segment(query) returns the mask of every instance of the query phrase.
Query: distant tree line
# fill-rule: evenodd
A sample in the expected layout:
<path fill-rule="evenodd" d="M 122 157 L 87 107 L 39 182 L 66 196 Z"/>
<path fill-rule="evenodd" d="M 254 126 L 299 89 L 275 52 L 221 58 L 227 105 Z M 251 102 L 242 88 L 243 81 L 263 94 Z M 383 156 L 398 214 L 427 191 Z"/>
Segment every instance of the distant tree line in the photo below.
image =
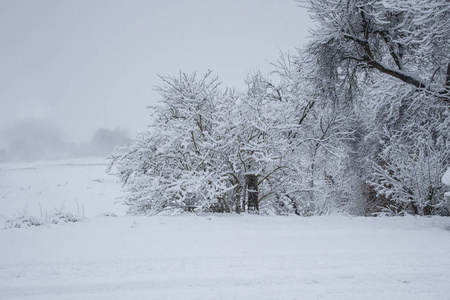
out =
<path fill-rule="evenodd" d="M 273 65 L 274 71 L 268 76 L 258 73 L 249 76 L 245 93 L 222 87 L 218 79 L 209 72 L 202 76 L 181 73 L 177 76 L 161 77 L 164 83 L 158 90 L 162 98 L 160 105 L 152 108 L 154 118 L 149 130 L 141 134 L 132 145 L 112 153 L 109 171 L 119 176 L 128 192 L 127 203 L 133 214 L 181 213 L 189 211 L 242 212 L 246 211 L 273 214 L 295 214 L 305 216 L 344 212 L 355 215 L 390 214 L 449 215 L 449 204 L 444 199 L 445 188 L 440 179 L 450 165 L 450 11 L 449 1 L 391 0 L 310 0 L 305 2 L 318 25 L 309 44 L 295 55 L 283 54 Z"/>

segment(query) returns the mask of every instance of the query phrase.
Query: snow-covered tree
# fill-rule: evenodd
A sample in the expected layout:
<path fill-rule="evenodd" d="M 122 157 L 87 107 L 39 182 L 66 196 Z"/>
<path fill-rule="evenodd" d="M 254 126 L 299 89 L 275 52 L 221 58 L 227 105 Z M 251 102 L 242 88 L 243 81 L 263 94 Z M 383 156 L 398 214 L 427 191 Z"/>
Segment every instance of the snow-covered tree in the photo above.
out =
<path fill-rule="evenodd" d="M 362 173 L 353 185 L 362 187 L 358 191 L 370 202 L 366 206 L 395 205 L 412 213 L 442 213 L 440 177 L 449 163 L 449 131 L 445 124 L 449 123 L 450 90 L 450 2 L 437 0 L 428 1 L 412 0 L 403 1 L 387 0 L 351 0 L 347 1 L 333 0 L 307 0 L 307 4 L 317 24 L 313 40 L 305 51 L 309 56 L 310 77 L 318 93 L 332 105 L 347 106 L 347 111 L 353 118 L 353 140 L 348 143 L 350 171 Z"/>
<path fill-rule="evenodd" d="M 393 0 L 351 0 L 347 1 L 335 0 L 307 0 L 308 5 L 318 26 L 314 33 L 314 41 L 309 48 L 323 60 L 319 66 L 325 76 L 329 79 L 334 75 L 344 75 L 350 63 L 352 72 L 372 70 L 378 72 L 430 94 L 450 105 L 449 91 L 450 85 L 450 24 L 448 20 L 450 16 L 450 2 L 441 0 L 432 0 L 428 1 L 414 0 L 401 1 Z M 349 80 L 355 78 L 350 73 Z"/>
<path fill-rule="evenodd" d="M 349 175 L 344 171 L 343 166 L 346 156 L 344 152 L 343 141 L 349 138 L 350 132 L 347 124 L 350 120 L 338 103 L 329 103 L 311 82 L 310 73 L 303 54 L 296 55 L 282 54 L 279 59 L 274 65 L 276 70 L 272 73 L 278 76 L 280 82 L 276 89 L 277 95 L 281 102 L 290 103 L 290 108 L 284 113 L 291 111 L 292 124 L 296 125 L 295 130 L 289 132 L 288 138 L 290 145 L 295 145 L 292 149 L 293 156 L 291 165 L 297 170 L 288 177 L 297 179 L 291 182 L 289 190 L 293 191 L 289 195 L 295 195 L 296 209 L 301 215 L 313 215 L 327 213 L 334 210 L 348 209 L 349 195 L 345 195 L 344 182 L 348 181 Z"/>
<path fill-rule="evenodd" d="M 218 90 L 219 83 L 217 78 L 212 78 L 209 72 L 198 81 L 195 75 L 180 74 L 179 78 L 173 77 L 161 77 L 166 84 L 158 89 L 162 97 L 162 105 L 154 107 L 154 120 L 148 132 L 144 133 L 129 147 L 112 155 L 112 165 L 116 168 L 109 170 L 118 174 L 129 193 L 127 200 L 131 213 L 153 213 L 185 211 L 197 208 L 203 210 L 218 204 L 223 200 L 223 196 L 228 187 L 221 165 L 209 146 L 210 136 L 213 126 L 213 114 L 215 110 L 215 99 L 222 96 Z"/>
<path fill-rule="evenodd" d="M 336 147 L 336 116 L 323 109 L 314 110 L 314 102 L 307 99 L 301 80 L 295 72 L 287 73 L 287 69 L 296 68 L 288 63 L 277 71 L 280 83 L 274 84 L 260 73 L 254 74 L 247 79 L 248 88 L 246 92 L 240 93 L 227 89 L 223 92 L 219 91 L 220 83 L 208 73 L 198 80 L 195 75 L 182 74 L 178 77 L 163 77 L 165 85 L 157 89 L 163 97 L 160 105 L 153 108 L 155 118 L 148 132 L 142 134 L 133 145 L 111 155 L 111 171 L 119 175 L 128 193 L 127 202 L 131 213 L 151 213 L 194 211 L 242 212 L 255 210 L 263 213 L 276 214 L 295 213 L 301 215 L 323 214 L 329 212 L 338 200 L 331 185 L 337 172 L 333 165 L 337 161 L 336 154 L 341 150 Z"/>

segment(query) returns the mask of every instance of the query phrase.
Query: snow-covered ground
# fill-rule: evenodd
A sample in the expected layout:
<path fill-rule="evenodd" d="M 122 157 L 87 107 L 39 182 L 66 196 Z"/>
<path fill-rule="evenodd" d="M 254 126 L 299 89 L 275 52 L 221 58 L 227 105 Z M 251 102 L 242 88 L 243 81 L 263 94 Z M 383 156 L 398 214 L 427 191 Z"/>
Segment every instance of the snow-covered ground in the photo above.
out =
<path fill-rule="evenodd" d="M 89 158 L 87 159 L 76 159 L 61 161 L 40 162 L 32 163 L 0 163 L 0 218 L 9 218 L 23 214 L 41 217 L 56 211 L 61 210 L 89 218 L 106 213 L 125 214 L 127 208 L 120 204 L 123 202 L 120 183 L 117 178 L 106 174 L 107 160 L 100 158 Z"/>
<path fill-rule="evenodd" d="M 437 217 L 429 218 L 355 218 L 343 216 L 314 217 L 310 218 L 236 215 L 188 215 L 176 217 L 147 217 L 125 216 L 125 209 L 121 204 L 120 184 L 114 178 L 104 174 L 105 162 L 100 160 L 79 160 L 62 162 L 27 164 L 0 164 L 0 277 L 0 299 L 346 299 L 450 299 L 450 219 Z M 24 228 L 9 228 L 6 224 L 8 220 L 25 213 L 43 219 L 45 214 L 62 207 L 76 215 L 84 214 L 86 218 L 80 222 Z M 106 216 L 115 213 L 118 217 Z"/>

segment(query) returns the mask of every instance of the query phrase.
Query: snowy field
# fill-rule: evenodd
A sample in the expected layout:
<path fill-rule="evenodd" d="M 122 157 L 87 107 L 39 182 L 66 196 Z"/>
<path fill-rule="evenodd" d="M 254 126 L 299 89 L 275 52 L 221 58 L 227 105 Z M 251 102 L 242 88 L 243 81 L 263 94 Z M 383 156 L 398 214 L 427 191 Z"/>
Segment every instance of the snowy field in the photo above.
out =
<path fill-rule="evenodd" d="M 450 218 L 355 218 L 344 216 L 314 217 L 310 218 L 227 215 L 188 215 L 177 217 L 144 217 L 126 216 L 119 184 L 116 179 L 105 174 L 106 162 L 97 158 L 59 162 L 24 164 L 0 164 L 0 299 L 341 299 L 345 300 L 358 299 L 450 299 Z M 48 217 L 56 212 L 69 212 L 78 217 L 85 217 L 80 221 L 53 225 Z M 11 220 L 30 215 L 46 224 L 24 228 L 10 228 Z"/>

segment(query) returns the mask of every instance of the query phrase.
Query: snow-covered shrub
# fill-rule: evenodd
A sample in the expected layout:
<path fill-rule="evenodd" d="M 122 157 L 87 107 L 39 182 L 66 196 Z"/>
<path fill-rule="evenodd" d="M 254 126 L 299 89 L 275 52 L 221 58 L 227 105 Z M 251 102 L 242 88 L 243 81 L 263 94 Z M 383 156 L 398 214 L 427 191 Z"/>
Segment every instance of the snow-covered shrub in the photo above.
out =
<path fill-rule="evenodd" d="M 25 228 L 35 226 L 40 226 L 50 224 L 56 224 L 73 223 L 81 221 L 82 217 L 74 215 L 74 214 L 64 211 L 62 206 L 61 208 L 53 210 L 53 212 L 49 213 L 46 212 L 44 216 L 42 213 L 40 217 L 36 217 L 28 214 L 27 210 L 20 212 L 14 217 L 6 220 L 5 225 L 5 229 L 20 228 Z"/>
<path fill-rule="evenodd" d="M 118 215 L 112 212 L 106 212 L 104 213 L 100 216 L 108 217 L 117 218 L 118 216 Z"/>
<path fill-rule="evenodd" d="M 46 223 L 57 224 L 68 223 L 72 222 L 71 223 L 79 222 L 81 219 L 73 214 L 72 213 L 57 211 L 59 212 L 57 212 L 46 217 Z"/>
<path fill-rule="evenodd" d="M 422 93 L 411 93 L 405 97 L 398 96 L 398 103 L 394 101 L 378 109 L 378 114 L 382 114 L 385 121 L 384 125 L 381 129 L 383 134 L 379 138 L 384 146 L 378 155 L 379 160 L 373 164 L 372 183 L 378 193 L 390 201 L 389 205 L 393 205 L 406 212 L 413 214 L 425 215 L 436 214 L 447 214 L 448 210 L 445 206 L 444 196 L 445 188 L 440 180 L 450 161 L 450 134 L 448 124 L 450 120 L 450 114 L 445 111 L 444 104 Z"/>
<path fill-rule="evenodd" d="M 25 228 L 33 226 L 40 226 L 44 224 L 46 224 L 41 220 L 40 220 L 32 216 L 21 215 L 15 218 L 9 219 L 8 219 L 5 224 L 5 228 L 7 229 L 18 228 Z"/>

